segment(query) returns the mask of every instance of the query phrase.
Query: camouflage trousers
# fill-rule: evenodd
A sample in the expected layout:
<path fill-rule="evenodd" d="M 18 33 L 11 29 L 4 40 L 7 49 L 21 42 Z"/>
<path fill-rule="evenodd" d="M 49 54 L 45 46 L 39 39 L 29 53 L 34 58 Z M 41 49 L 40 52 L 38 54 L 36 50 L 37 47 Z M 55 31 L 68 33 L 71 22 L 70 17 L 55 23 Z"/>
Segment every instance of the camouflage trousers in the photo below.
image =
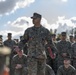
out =
<path fill-rule="evenodd" d="M 27 65 L 28 69 L 28 75 L 45 75 L 45 70 L 46 64 L 45 66 L 46 62 L 46 59 L 42 60 L 43 59 L 37 59 L 30 57 L 29 59 L 28 57 L 27 63 L 28 67 Z"/>

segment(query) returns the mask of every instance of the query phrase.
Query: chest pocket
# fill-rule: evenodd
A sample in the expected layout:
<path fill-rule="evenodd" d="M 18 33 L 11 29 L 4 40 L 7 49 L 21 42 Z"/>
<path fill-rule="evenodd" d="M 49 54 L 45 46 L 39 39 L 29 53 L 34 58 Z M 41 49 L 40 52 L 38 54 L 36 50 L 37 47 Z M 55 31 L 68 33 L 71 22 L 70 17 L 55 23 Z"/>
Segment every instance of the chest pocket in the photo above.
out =
<path fill-rule="evenodd" d="M 41 28 L 37 29 L 32 28 L 29 33 L 28 36 L 29 34 L 29 38 L 36 38 L 41 39 L 45 39 L 46 34 L 43 30 L 39 29 Z"/>
<path fill-rule="evenodd" d="M 41 30 L 40 35 L 44 40 L 46 36 L 46 34 L 43 30 L 42 32 Z"/>

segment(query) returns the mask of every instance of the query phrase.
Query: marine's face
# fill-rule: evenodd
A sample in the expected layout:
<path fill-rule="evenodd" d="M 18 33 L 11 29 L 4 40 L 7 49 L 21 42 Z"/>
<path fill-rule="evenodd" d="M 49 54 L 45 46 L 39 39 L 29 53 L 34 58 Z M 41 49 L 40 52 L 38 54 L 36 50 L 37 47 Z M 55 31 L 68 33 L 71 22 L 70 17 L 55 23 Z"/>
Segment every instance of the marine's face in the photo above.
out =
<path fill-rule="evenodd" d="M 52 40 L 55 41 L 56 39 L 56 37 L 52 37 Z"/>
<path fill-rule="evenodd" d="M 66 65 L 70 64 L 70 60 L 66 59 L 65 61 L 64 59 L 64 64 Z"/>
<path fill-rule="evenodd" d="M 66 36 L 61 36 L 62 41 L 63 40 L 66 40 Z"/>
<path fill-rule="evenodd" d="M 19 51 L 17 52 L 20 57 L 23 55 L 23 51 Z"/>
<path fill-rule="evenodd" d="M 73 42 L 74 40 L 74 38 L 70 38 L 70 41 Z"/>
<path fill-rule="evenodd" d="M 13 36 L 8 36 L 8 39 L 11 39 L 12 37 Z"/>
<path fill-rule="evenodd" d="M 40 23 L 40 18 L 33 18 L 33 24 L 35 25 L 39 23 Z"/>

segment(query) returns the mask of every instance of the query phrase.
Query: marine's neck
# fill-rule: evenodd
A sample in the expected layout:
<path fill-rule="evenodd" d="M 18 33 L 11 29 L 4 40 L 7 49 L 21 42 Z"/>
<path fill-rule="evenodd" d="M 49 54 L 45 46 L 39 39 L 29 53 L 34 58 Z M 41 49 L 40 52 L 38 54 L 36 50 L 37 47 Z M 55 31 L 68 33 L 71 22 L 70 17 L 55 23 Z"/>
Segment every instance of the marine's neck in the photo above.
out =
<path fill-rule="evenodd" d="M 33 26 L 37 27 L 41 27 L 41 26 L 40 22 L 39 24 L 36 24 Z"/>

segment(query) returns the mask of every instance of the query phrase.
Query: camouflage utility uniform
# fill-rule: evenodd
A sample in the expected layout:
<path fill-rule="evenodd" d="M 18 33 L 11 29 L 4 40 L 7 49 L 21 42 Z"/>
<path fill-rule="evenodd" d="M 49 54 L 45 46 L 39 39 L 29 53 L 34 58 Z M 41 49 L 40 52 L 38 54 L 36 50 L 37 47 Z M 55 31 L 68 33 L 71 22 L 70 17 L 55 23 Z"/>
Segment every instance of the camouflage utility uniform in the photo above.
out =
<path fill-rule="evenodd" d="M 54 71 L 53 70 L 50 66 L 46 64 L 45 75 L 55 75 Z"/>
<path fill-rule="evenodd" d="M 33 26 L 33 27 L 27 29 L 24 34 L 24 38 L 23 41 L 19 42 L 21 43 L 18 45 L 22 47 L 27 41 L 28 47 L 28 54 L 27 52 L 28 59 L 27 57 L 28 61 L 27 59 L 28 67 L 28 75 L 45 75 L 45 66 L 46 60 L 47 56 L 46 58 L 45 45 L 45 41 L 46 39 L 50 46 L 52 45 L 53 50 L 54 49 L 54 45 L 53 44 L 50 36 L 50 32 L 45 28 L 43 26 L 37 27 Z"/>
<path fill-rule="evenodd" d="M 14 71 L 14 75 L 24 75 L 24 68 L 26 67 L 27 63 L 27 58 L 25 54 L 24 53 L 20 59 L 19 55 L 15 55 L 12 60 L 12 67 Z M 22 68 L 17 69 L 15 68 L 17 65 L 18 64 L 22 65 Z"/>
<path fill-rule="evenodd" d="M 76 69 L 76 41 L 73 45 L 72 43 L 72 55 L 73 61 L 73 65 Z"/>
<path fill-rule="evenodd" d="M 71 43 L 70 42 L 65 40 L 66 41 L 60 41 L 58 42 L 56 48 L 57 46 L 58 52 L 58 59 L 57 57 L 58 61 L 57 67 L 58 65 L 58 67 L 62 65 L 63 65 L 63 60 L 65 56 L 63 56 L 63 53 L 66 53 L 67 56 L 67 54 L 71 55 Z"/>
<path fill-rule="evenodd" d="M 70 65 L 68 68 L 63 67 L 65 66 L 60 66 L 57 72 L 57 75 L 76 75 L 76 71 L 74 67 Z"/>

